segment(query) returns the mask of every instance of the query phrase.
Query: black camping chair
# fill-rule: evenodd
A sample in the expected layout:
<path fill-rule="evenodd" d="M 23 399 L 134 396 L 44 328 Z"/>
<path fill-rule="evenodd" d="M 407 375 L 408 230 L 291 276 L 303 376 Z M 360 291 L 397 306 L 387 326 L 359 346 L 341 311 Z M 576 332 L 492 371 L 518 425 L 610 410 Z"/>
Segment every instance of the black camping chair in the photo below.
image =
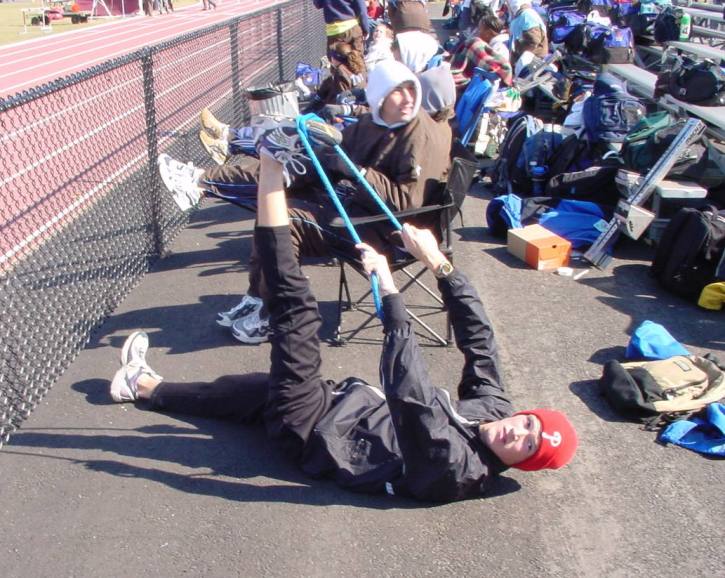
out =
<path fill-rule="evenodd" d="M 456 156 L 452 162 L 447 181 L 437 204 L 428 205 L 415 209 L 404 210 L 394 213 L 398 221 L 431 228 L 439 241 L 442 250 L 448 259 L 452 261 L 453 253 L 452 223 L 456 215 L 461 213 L 461 206 L 478 170 L 478 163 Z M 343 308 L 350 310 L 357 309 L 371 294 L 370 289 L 361 297 L 353 302 L 346 274 L 346 266 L 350 267 L 361 275 L 367 277 L 360 261 L 351 259 L 349 254 L 336 253 L 340 271 L 338 296 L 337 323 L 334 339 L 335 344 L 342 345 L 350 339 L 342 336 L 342 322 Z M 414 284 L 418 286 L 435 301 L 433 308 L 437 311 L 444 311 L 443 302 L 439 295 L 424 284 L 420 279 L 426 271 L 425 266 L 415 273 L 410 270 L 417 262 L 411 255 L 399 250 L 400 257 L 393 260 L 390 264 L 391 272 L 401 271 L 409 280 L 398 289 L 401 293 Z M 446 336 L 443 337 L 425 322 L 406 307 L 409 316 L 430 334 L 433 339 L 442 345 L 449 345 L 452 341 L 452 328 L 449 320 L 446 321 Z M 352 218 L 352 223 L 364 239 L 364 226 L 379 223 L 385 223 L 389 220 L 385 214 Z M 343 233 L 345 225 L 341 218 L 337 218 L 330 224 Z"/>

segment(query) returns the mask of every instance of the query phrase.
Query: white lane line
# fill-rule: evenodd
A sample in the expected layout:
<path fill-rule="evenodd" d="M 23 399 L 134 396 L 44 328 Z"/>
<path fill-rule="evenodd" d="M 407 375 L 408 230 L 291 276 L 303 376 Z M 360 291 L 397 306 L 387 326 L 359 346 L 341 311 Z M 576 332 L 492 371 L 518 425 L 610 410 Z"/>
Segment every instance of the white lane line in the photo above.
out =
<path fill-rule="evenodd" d="M 144 105 L 142 101 L 142 103 L 103 123 L 81 136 L 76 138 L 51 152 L 27 165 L 15 173 L 1 180 L 0 181 L 0 187 L 5 186 L 20 177 L 79 145 L 96 135 L 138 111 L 143 109 Z M 169 93 L 180 88 L 185 84 L 194 81 L 218 67 L 230 64 L 230 59 L 218 61 L 214 66 L 203 69 L 194 75 L 189 77 L 185 77 L 179 82 L 162 91 L 157 97 L 159 100 Z M 215 45 L 206 46 L 202 51 L 187 55 L 180 61 L 175 61 L 175 65 L 183 64 L 184 60 L 198 56 L 198 55 L 213 49 Z"/>

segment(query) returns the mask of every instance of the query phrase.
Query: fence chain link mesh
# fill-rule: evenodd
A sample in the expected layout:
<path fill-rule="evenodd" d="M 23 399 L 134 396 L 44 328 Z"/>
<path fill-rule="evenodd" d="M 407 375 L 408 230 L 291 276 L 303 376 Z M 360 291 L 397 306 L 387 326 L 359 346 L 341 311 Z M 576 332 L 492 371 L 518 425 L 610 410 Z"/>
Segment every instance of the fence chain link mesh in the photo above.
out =
<path fill-rule="evenodd" d="M 112 312 L 154 262 L 165 254 L 171 242 L 188 221 L 189 213 L 182 213 L 162 185 L 155 164 L 160 152 L 207 167 L 211 163 L 198 142 L 199 111 L 207 106 L 222 120 L 238 127 L 249 120 L 243 88 L 293 78 L 297 62 L 317 64 L 326 47 L 322 14 L 307 0 L 296 0 L 233 19 L 136 52 L 0 101 L 0 448 L 7 441 L 89 340 L 92 332 Z"/>

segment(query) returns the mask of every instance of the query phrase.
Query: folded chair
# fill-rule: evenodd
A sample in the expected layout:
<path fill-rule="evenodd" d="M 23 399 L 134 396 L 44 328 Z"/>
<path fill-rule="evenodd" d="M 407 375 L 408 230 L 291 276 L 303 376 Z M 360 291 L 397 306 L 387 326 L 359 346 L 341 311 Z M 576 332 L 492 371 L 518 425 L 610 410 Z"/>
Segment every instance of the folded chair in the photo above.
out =
<path fill-rule="evenodd" d="M 447 180 L 437 203 L 394 213 L 395 217 L 402 223 L 407 222 L 432 229 L 440 244 L 441 249 L 449 260 L 453 261 L 453 243 L 451 228 L 455 216 L 461 212 L 461 207 L 478 169 L 478 163 L 457 156 L 452 163 Z M 353 310 L 362 305 L 371 294 L 370 290 L 354 302 L 351 296 L 345 267 L 349 267 L 361 275 L 366 276 L 360 261 L 350 258 L 349 254 L 335 253 L 340 269 L 338 293 L 337 321 L 334 342 L 340 346 L 350 339 L 343 337 L 342 326 L 343 309 Z M 426 270 L 421 264 L 417 273 L 412 270 L 417 261 L 400 249 L 396 249 L 396 257 L 390 264 L 392 273 L 401 271 L 409 280 L 398 289 L 402 293 L 414 284 L 419 287 L 432 298 L 434 305 L 430 308 L 438 311 L 444 311 L 443 302 L 439 295 L 420 280 Z M 436 341 L 442 345 L 449 345 L 452 340 L 452 330 L 449 320 L 446 321 L 446 337 L 442 336 L 426 323 L 422 318 L 406 308 L 409 315 L 417 323 Z M 385 214 L 371 216 L 352 218 L 352 223 L 364 239 L 365 226 L 384 223 L 389 220 Z M 341 218 L 332 220 L 331 226 L 344 234 L 344 224 Z M 362 326 L 352 333 L 360 330 Z"/>

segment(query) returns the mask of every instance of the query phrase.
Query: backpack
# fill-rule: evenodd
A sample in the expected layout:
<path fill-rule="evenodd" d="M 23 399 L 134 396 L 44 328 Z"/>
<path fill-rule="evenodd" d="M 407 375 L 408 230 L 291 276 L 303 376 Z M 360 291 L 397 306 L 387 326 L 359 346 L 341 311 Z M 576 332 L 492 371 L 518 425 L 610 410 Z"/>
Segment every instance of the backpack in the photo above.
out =
<path fill-rule="evenodd" d="M 627 21 L 630 15 L 637 13 L 639 10 L 639 4 L 635 4 L 632 0 L 615 0 L 615 6 L 611 13 L 612 22 L 621 26 L 628 26 Z"/>
<path fill-rule="evenodd" d="M 587 169 L 561 173 L 550 178 L 545 189 L 545 194 L 550 196 L 587 201 L 606 207 L 615 207 L 620 197 L 616 184 L 615 178 L 619 169 L 617 165 L 605 165 L 603 166 L 592 166 Z"/>
<path fill-rule="evenodd" d="M 595 11 L 602 16 L 609 16 L 615 8 L 616 4 L 614 0 L 579 0 L 577 3 L 577 8 L 584 14 L 588 14 L 593 11 Z"/>
<path fill-rule="evenodd" d="M 544 125 L 540 120 L 530 115 L 523 114 L 510 118 L 508 131 L 500 146 L 498 158 L 489 172 L 492 182 L 493 193 L 499 195 L 512 192 L 510 180 L 524 143 L 526 139 L 541 129 Z"/>
<path fill-rule="evenodd" d="M 668 93 L 678 100 L 702 106 L 725 106 L 725 75 L 720 67 L 710 60 L 699 62 L 685 56 L 677 60 L 671 69 L 658 75 L 655 90 L 655 96 L 659 96 L 664 93 Z"/>
<path fill-rule="evenodd" d="M 657 15 L 653 25 L 654 38 L 657 43 L 664 43 L 670 41 L 675 41 L 679 40 L 680 34 L 680 21 L 684 11 L 671 6 L 666 7 Z"/>
<path fill-rule="evenodd" d="M 637 8 L 633 10 L 626 19 L 626 23 L 630 28 L 634 36 L 640 39 L 653 35 L 654 24 L 657 16 L 664 7 L 669 4 L 669 0 L 663 1 L 640 1 Z"/>
<path fill-rule="evenodd" d="M 548 166 L 549 160 L 564 139 L 561 133 L 547 130 L 539 130 L 524 141 L 520 154 L 510 176 L 513 192 L 520 195 L 543 194 L 543 184 L 540 191 L 535 191 L 534 176 L 546 179 L 549 173 Z M 537 167 L 544 167 L 541 175 L 533 174 Z"/>
<path fill-rule="evenodd" d="M 646 112 L 645 106 L 635 97 L 626 92 L 620 82 L 608 73 L 601 73 L 595 82 L 592 95 L 585 100 L 582 111 L 582 119 L 587 136 L 592 143 L 605 142 L 622 142 L 626 136 Z"/>
<path fill-rule="evenodd" d="M 549 37 L 551 42 L 559 44 L 566 42 L 567 38 L 585 21 L 585 17 L 574 9 L 560 9 L 552 12 L 549 17 Z"/>
<path fill-rule="evenodd" d="M 686 123 L 685 118 L 674 123 L 668 114 L 655 113 L 649 117 L 653 123 L 649 130 L 641 128 L 644 124 L 638 124 L 630 135 L 625 138 L 620 154 L 627 168 L 636 172 L 645 173 L 652 167 L 667 149 Z M 708 168 L 709 152 L 704 137 L 691 143 L 680 155 L 676 162 L 667 174 L 667 177 L 684 177 L 699 181 L 701 177 L 705 175 Z"/>
<path fill-rule="evenodd" d="M 586 26 L 585 53 L 595 64 L 622 64 L 634 62 L 634 37 L 631 30 L 626 27 L 622 28 L 615 26 L 608 27 L 596 24 Z"/>
<path fill-rule="evenodd" d="M 725 374 L 717 358 L 709 354 L 703 357 L 697 356 L 675 356 L 665 360 L 620 363 L 614 359 L 605 363 L 599 383 L 602 393 L 611 405 L 619 414 L 632 420 L 646 422 L 650 428 L 659 424 L 700 410 L 707 405 L 717 401 L 725 396 Z"/>
<path fill-rule="evenodd" d="M 718 212 L 714 207 L 702 211 L 692 208 L 681 208 L 669 222 L 663 233 L 651 267 L 650 272 L 664 288 L 682 297 L 696 302 L 705 286 L 716 281 L 725 280 L 725 260 L 723 256 L 725 249 L 725 210 Z"/>

